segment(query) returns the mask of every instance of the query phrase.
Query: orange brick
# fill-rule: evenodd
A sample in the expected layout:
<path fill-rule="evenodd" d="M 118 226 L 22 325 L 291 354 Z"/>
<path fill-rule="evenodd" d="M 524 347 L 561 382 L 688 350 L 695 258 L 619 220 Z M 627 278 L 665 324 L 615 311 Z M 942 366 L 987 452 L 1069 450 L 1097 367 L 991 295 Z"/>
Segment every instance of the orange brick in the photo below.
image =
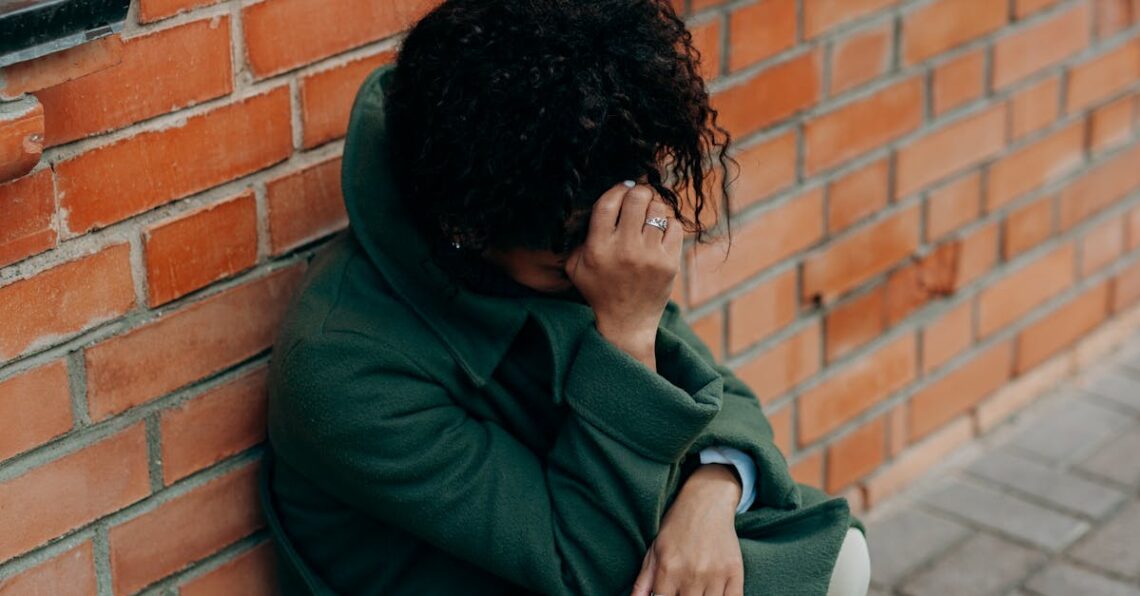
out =
<path fill-rule="evenodd" d="M 341 159 L 337 157 L 267 182 L 267 193 L 269 209 L 269 228 L 273 254 L 281 254 L 344 228 L 348 224 L 341 186 Z"/>
<path fill-rule="evenodd" d="M 1112 218 L 1096 226 L 1087 232 L 1081 239 L 1081 255 L 1082 261 L 1081 270 L 1082 276 L 1089 276 L 1105 268 L 1124 254 L 1125 246 L 1124 229 L 1124 221 L 1120 218 Z"/>
<path fill-rule="evenodd" d="M 718 123 L 728 130 L 734 137 L 742 137 L 780 121 L 816 104 L 820 96 L 822 64 L 820 51 L 805 53 L 782 63 L 771 66 L 744 82 L 724 90 L 712 97 L 712 105 L 719 112 Z"/>
<path fill-rule="evenodd" d="M 111 67 L 121 62 L 124 44 L 120 35 L 111 35 L 82 43 L 65 50 L 53 52 L 34 59 L 11 64 L 3 68 L 4 79 L 0 83 L 0 100 L 6 101 L 19 99 L 24 93 L 33 93 Z"/>
<path fill-rule="evenodd" d="M 898 4 L 899 0 L 804 0 L 803 9 L 804 13 L 805 37 L 810 39 L 847 22 L 864 17 L 878 11 Z"/>
<path fill-rule="evenodd" d="M 693 307 L 701 304 L 788 257 L 814 244 L 823 236 L 823 205 L 821 189 L 813 189 L 796 198 L 745 222 L 737 222 L 732 247 L 725 259 L 725 243 L 699 246 L 687 253 L 688 295 Z"/>
<path fill-rule="evenodd" d="M 292 69 L 401 32 L 417 21 L 439 2 L 435 0 L 391 0 L 383 3 L 366 0 L 344 0 L 331 4 L 324 0 L 279 0 L 246 5 L 242 10 L 242 23 L 249 66 L 255 77 L 262 78 Z M 296 34 L 300 31 L 304 31 L 303 37 Z"/>
<path fill-rule="evenodd" d="M 244 596 L 273 596 L 279 593 L 276 580 L 276 559 L 272 542 L 264 541 L 255 547 L 202 576 L 193 579 L 182 585 L 179 590 L 180 596 L 216 596 L 220 594 L 240 594 Z"/>
<path fill-rule="evenodd" d="M 104 249 L 95 254 L 71 261 L 42 272 L 35 276 L 0 287 L 0 321 L 6 321 L 0 336 L 0 362 L 59 342 L 125 313 L 135 306 L 135 296 L 129 261 L 129 245 L 122 244 Z"/>
<path fill-rule="evenodd" d="M 723 360 L 724 356 L 723 344 L 725 333 L 725 318 L 723 309 L 718 309 L 690 323 L 692 330 L 708 347 L 717 361 Z"/>
<path fill-rule="evenodd" d="M 731 207 L 734 212 L 742 210 L 780 191 L 790 188 L 796 183 L 797 133 L 793 130 L 741 149 L 733 156 L 740 164 L 739 176 L 733 181 L 730 189 Z"/>
<path fill-rule="evenodd" d="M 1006 259 L 1012 259 L 1038 245 L 1053 235 L 1054 226 L 1054 210 L 1055 196 L 1046 196 L 1038 199 L 1017 209 L 1010 213 L 1004 225 L 1004 242 L 1003 253 Z"/>
<path fill-rule="evenodd" d="M 1121 271 L 1113 280 L 1112 312 L 1120 312 L 1140 302 L 1140 263 L 1136 263 Z"/>
<path fill-rule="evenodd" d="M 1079 111 L 1099 102 L 1119 91 L 1134 84 L 1140 76 L 1140 42 L 1134 39 L 1109 52 L 1074 67 L 1070 70 L 1067 82 L 1067 107 L 1070 112 Z"/>
<path fill-rule="evenodd" d="M 803 457 L 790 466 L 789 471 L 795 481 L 819 488 L 823 488 L 823 450 L 818 450 Z"/>
<path fill-rule="evenodd" d="M 250 534 L 263 524 L 257 497 L 256 478 L 257 464 L 250 464 L 163 503 L 153 510 L 111 528 L 108 533 L 113 584 L 116 593 L 132 593 Z"/>
<path fill-rule="evenodd" d="M 49 167 L 32 174 L 0 185 L 0 211 L 4 218 L 4 224 L 0 228 L 0 268 L 54 247 L 58 240 L 53 221 L 55 207 L 52 171 Z"/>
<path fill-rule="evenodd" d="M 1016 321 L 1033 309 L 1069 287 L 1074 282 L 1074 268 L 1075 252 L 1072 244 L 1064 244 L 1030 264 L 1015 271 L 983 290 L 979 297 L 979 334 L 983 338 Z"/>
<path fill-rule="evenodd" d="M 829 493 L 835 494 L 876 469 L 884 462 L 886 453 L 886 426 L 882 416 L 859 428 L 828 446 L 827 450 L 826 489 Z"/>
<path fill-rule="evenodd" d="M 997 41 L 994 48 L 993 81 L 995 88 L 1001 88 L 1025 78 L 1032 74 L 1062 61 L 1086 48 L 1089 44 L 1090 16 L 1087 3 L 1082 2 L 1065 11 L 1052 16 L 1045 20 Z"/>
<path fill-rule="evenodd" d="M 805 129 L 806 169 L 811 174 L 836 166 L 896 139 L 917 128 L 922 122 L 922 81 L 916 77 L 887 88 L 866 99 L 851 103 L 808 122 Z"/>
<path fill-rule="evenodd" d="M 839 232 L 885 208 L 889 199 L 889 167 L 888 160 L 882 159 L 844 176 L 829 185 L 828 196 L 828 233 Z"/>
<path fill-rule="evenodd" d="M 763 1 L 742 7 L 729 13 L 729 70 L 735 71 L 764 60 L 794 46 L 796 42 L 797 27 L 796 4 L 795 0 L 763 0 Z"/>
<path fill-rule="evenodd" d="M 292 151 L 292 140 L 289 89 L 283 85 L 269 92 L 188 119 L 183 126 L 147 132 L 89 151 L 57 164 L 58 188 L 68 227 L 72 232 L 81 233 L 104 226 L 272 165 L 287 158 Z"/>
<path fill-rule="evenodd" d="M 924 5 L 906 15 L 903 21 L 903 59 L 906 64 L 914 64 L 1002 28 L 1008 21 L 1007 8 L 1005 4 L 991 0 L 936 0 L 935 2 Z"/>
<path fill-rule="evenodd" d="M 922 334 L 923 358 L 922 369 L 925 375 L 939 368 L 954 357 L 966 350 L 973 343 L 972 322 L 973 307 L 971 302 L 967 301 L 944 313 L 941 317 L 924 328 Z"/>
<path fill-rule="evenodd" d="M 795 320 L 798 311 L 797 278 L 797 271 L 793 268 L 766 281 L 729 303 L 729 351 L 735 354 L 764 339 L 790 324 Z"/>
<path fill-rule="evenodd" d="M 1021 374 L 1030 370 L 1073 343 L 1103 322 L 1108 315 L 1109 299 L 1109 287 L 1107 282 L 1097 285 L 1030 326 L 1020 333 L 1017 338 L 1017 373 Z"/>
<path fill-rule="evenodd" d="M 723 61 L 721 47 L 722 19 L 718 17 L 699 24 L 689 24 L 689 29 L 692 34 L 694 48 L 699 52 L 698 68 L 701 75 L 706 81 L 714 79 L 720 74 Z"/>
<path fill-rule="evenodd" d="M 1107 151 L 1127 143 L 1131 136 L 1133 127 L 1134 96 L 1127 96 L 1095 110 L 1090 116 L 1089 125 L 1089 138 L 1090 149 L 1096 153 Z"/>
<path fill-rule="evenodd" d="M 0 560 L 7 560 L 41 545 L 52 539 L 148 496 L 150 491 L 145 430 L 143 423 L 137 423 L 126 430 L 0 483 L 0 501 L 5 504 L 0 510 L 0 524 L 5 530 L 0 535 Z"/>
<path fill-rule="evenodd" d="M 978 219 L 981 209 L 981 193 L 980 174 L 972 173 L 931 192 L 927 199 L 926 224 L 928 241 L 936 241 Z"/>
<path fill-rule="evenodd" d="M 171 112 L 231 93 L 233 86 L 229 16 L 220 16 L 166 29 L 124 41 L 121 62 L 116 65 L 38 92 L 37 96 L 44 106 L 46 117 L 46 146 L 54 146 L 103 132 L 122 128 L 133 123 Z"/>
<path fill-rule="evenodd" d="M 164 483 L 168 485 L 255 445 L 265 439 L 266 415 L 266 368 L 260 369 L 229 382 L 175 408 L 162 413 L 160 421 Z"/>
<path fill-rule="evenodd" d="M 1005 110 L 999 106 L 968 117 L 960 119 L 925 136 L 899 150 L 896 165 L 897 176 L 896 193 L 898 197 L 905 197 L 942 178 L 995 155 L 1005 146 Z"/>
<path fill-rule="evenodd" d="M 1096 35 L 1100 38 L 1111 36 L 1135 24 L 1140 16 L 1140 0 L 1095 0 L 1096 13 L 1095 18 Z"/>
<path fill-rule="evenodd" d="M 917 250 L 919 239 L 919 208 L 915 205 L 831 243 L 826 250 L 809 258 L 804 265 L 803 297 L 806 302 L 819 298 L 828 302 L 888 269 Z"/>
<path fill-rule="evenodd" d="M 826 318 L 826 358 L 828 362 L 833 362 L 878 337 L 885 328 L 884 312 L 885 308 L 885 292 L 879 287 L 870 292 L 853 298 L 837 306 Z"/>
<path fill-rule="evenodd" d="M 803 392 L 799 399 L 798 440 L 801 447 L 808 445 L 867 410 L 916 378 L 917 346 L 914 334 L 907 334 L 894 340 L 870 354 L 855 361 L 817 386 Z"/>
<path fill-rule="evenodd" d="M 959 288 L 965 287 L 987 273 L 996 265 L 999 256 L 998 233 L 998 225 L 996 221 L 972 231 L 961 239 L 958 260 L 959 265 L 954 287 Z"/>
<path fill-rule="evenodd" d="M 1015 140 L 1042 129 L 1053 123 L 1059 117 L 1060 76 L 1053 76 L 1042 80 L 1013 95 L 1009 103 L 1010 107 L 1011 130 L 1013 139 Z"/>
<path fill-rule="evenodd" d="M 73 425 L 67 367 L 65 361 L 56 361 L 0 381 L 0 420 L 5 420 L 5 432 L 0 435 L 0 461 L 43 444 L 70 431 Z"/>
<path fill-rule="evenodd" d="M 958 286 L 958 279 L 962 269 L 960 264 L 963 242 L 958 240 L 940 245 L 933 251 L 915 263 L 894 271 L 889 277 L 886 286 L 885 311 L 887 327 L 894 326 L 936 298 L 952 295 Z"/>
<path fill-rule="evenodd" d="M 887 415 L 887 452 L 889 457 L 893 458 L 899 455 L 906 447 L 906 419 L 905 404 L 901 404 L 891 409 Z"/>
<path fill-rule="evenodd" d="M 985 91 L 985 61 L 984 50 L 976 50 L 954 58 L 934 69 L 932 93 L 934 114 L 939 115 L 979 98 Z"/>
<path fill-rule="evenodd" d="M 1018 19 L 1023 18 L 1057 3 L 1059 0 L 1015 0 L 1014 5 L 1014 14 Z"/>
<path fill-rule="evenodd" d="M 764 412 L 773 430 L 773 441 L 782 454 L 787 454 L 793 450 L 792 434 L 792 406 L 789 404 L 772 411 Z"/>
<path fill-rule="evenodd" d="M 816 321 L 780 343 L 741 365 L 736 372 L 740 378 L 752 388 L 761 402 L 767 404 L 820 371 L 820 357 L 821 325 Z"/>
<path fill-rule="evenodd" d="M 982 352 L 964 364 L 916 394 L 908 403 L 908 416 L 909 440 L 913 443 L 939 429 L 959 415 L 967 411 L 1006 383 L 1011 376 L 1013 359 L 1011 342 L 1004 342 Z"/>
<path fill-rule="evenodd" d="M 12 102 L 0 117 L 0 181 L 4 182 L 27 175 L 40 162 L 42 155 L 45 124 L 43 107 L 33 95 L 18 102 Z"/>
<path fill-rule="evenodd" d="M 40 595 L 63 596 L 87 596 L 98 592 L 92 542 L 89 540 L 28 570 L 0 581 L 0 596 Z"/>
<path fill-rule="evenodd" d="M 987 211 L 992 212 L 1026 193 L 1063 177 L 1078 168 L 1084 162 L 1084 125 L 1078 122 L 1073 124 L 1029 145 L 1025 146 L 995 162 L 990 169 L 988 181 Z"/>
<path fill-rule="evenodd" d="M 1062 191 L 1060 215 L 1060 230 L 1068 230 L 1092 215 L 1117 202 L 1140 185 L 1140 168 L 1135 166 L 1140 162 L 1140 145 L 1136 145 L 1108 160 L 1086 170 L 1079 179 Z"/>
<path fill-rule="evenodd" d="M 219 0 L 140 0 L 139 7 L 139 22 L 144 23 L 149 23 L 197 8 L 218 4 Z"/>
<path fill-rule="evenodd" d="M 893 27 L 891 23 L 884 23 L 854 33 L 836 41 L 832 49 L 830 93 L 836 95 L 864 84 L 886 73 L 890 66 L 891 52 L 893 41 Z"/>
<path fill-rule="evenodd" d="M 257 259 L 257 215 L 252 192 L 247 192 L 235 198 L 150 227 L 144 232 L 145 260 L 149 284 L 149 305 L 154 307 L 168 302 L 253 266 Z"/>
<path fill-rule="evenodd" d="M 299 277 L 300 270 L 294 267 L 232 289 L 175 312 L 127 333 L 104 341 L 86 350 L 85 357 L 88 378 L 87 389 L 89 409 L 93 420 L 102 420 L 243 361 L 263 351 L 271 345 L 280 319 Z M 178 361 L 178 367 L 163 364 Z"/>
<path fill-rule="evenodd" d="M 299 83 L 299 91 L 304 148 L 312 148 L 345 136 L 351 107 L 356 93 L 367 76 L 378 67 L 391 63 L 394 57 L 393 51 L 386 51 L 304 77 Z"/>

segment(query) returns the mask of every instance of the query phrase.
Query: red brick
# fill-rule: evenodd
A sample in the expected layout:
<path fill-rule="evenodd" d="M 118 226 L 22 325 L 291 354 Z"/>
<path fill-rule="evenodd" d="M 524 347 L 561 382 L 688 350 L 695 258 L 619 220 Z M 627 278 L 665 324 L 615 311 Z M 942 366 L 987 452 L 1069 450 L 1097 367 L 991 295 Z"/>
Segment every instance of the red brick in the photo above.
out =
<path fill-rule="evenodd" d="M 847 22 L 869 15 L 875 12 L 898 4 L 899 0 L 804 0 L 803 9 L 804 13 L 805 37 L 810 39 Z"/>
<path fill-rule="evenodd" d="M 341 187 L 341 159 L 338 157 L 267 182 L 267 192 L 269 208 L 269 228 L 273 254 L 280 254 L 344 228 L 348 224 Z"/>
<path fill-rule="evenodd" d="M 276 562 L 273 542 L 265 541 L 255 547 L 202 576 L 191 580 L 181 586 L 179 592 L 181 596 L 216 596 L 220 594 L 239 594 L 243 596 L 274 596 L 279 593 L 276 580 Z"/>
<path fill-rule="evenodd" d="M 833 242 L 822 252 L 808 259 L 804 265 L 803 298 L 807 301 L 818 299 L 828 302 L 888 269 L 917 250 L 919 239 L 919 210 L 917 205 L 902 211 Z"/>
<path fill-rule="evenodd" d="M 1035 247 L 1050 237 L 1053 233 L 1054 208 L 1055 196 L 1046 196 L 1038 199 L 1011 212 L 1004 224 L 1004 240 L 1003 253 L 1006 259 L 1011 259 Z"/>
<path fill-rule="evenodd" d="M 980 174 L 973 173 L 950 183 L 931 192 L 927 198 L 926 225 L 928 241 L 936 241 L 978 219 L 981 209 L 981 193 Z"/>
<path fill-rule="evenodd" d="M 0 227 L 0 268 L 54 247 L 58 240 L 53 221 L 55 206 L 52 171 L 49 167 L 32 174 L 0 185 L 0 211 L 4 218 L 4 225 Z"/>
<path fill-rule="evenodd" d="M 822 449 L 803 456 L 800 459 L 790 466 L 789 471 L 795 481 L 819 488 L 823 488 L 823 451 Z"/>
<path fill-rule="evenodd" d="M 690 13 L 696 13 L 709 8 L 726 5 L 730 0 L 691 0 L 691 6 Z M 676 11 L 680 13 L 679 7 L 684 4 L 684 0 L 672 0 L 671 3 Z"/>
<path fill-rule="evenodd" d="M 5 504 L 0 510 L 0 525 L 5 529 L 0 535 L 0 560 L 6 560 L 35 548 L 67 532 L 127 506 L 150 494 L 145 429 L 143 423 L 137 423 L 124 431 L 0 483 L 0 502 Z"/>
<path fill-rule="evenodd" d="M 922 122 L 922 80 L 916 77 L 882 90 L 868 98 L 851 103 L 808 122 L 805 127 L 806 167 L 808 173 L 813 174 L 840 164 L 888 143 L 916 129 Z"/>
<path fill-rule="evenodd" d="M 975 50 L 952 59 L 934 69 L 932 90 L 934 114 L 939 115 L 972 101 L 981 97 L 985 91 L 985 61 L 984 50 Z"/>
<path fill-rule="evenodd" d="M 886 425 L 881 416 L 838 440 L 827 447 L 826 490 L 830 493 L 835 494 L 873 471 L 881 465 L 885 459 L 886 445 Z"/>
<path fill-rule="evenodd" d="M 1010 113 L 1012 138 L 1016 140 L 1046 127 L 1054 122 L 1059 117 L 1060 76 L 1052 76 L 1031 85 L 1013 95 L 1010 101 Z"/>
<path fill-rule="evenodd" d="M 1097 285 L 1030 326 L 1020 333 L 1017 338 L 1017 360 L 1016 369 L 1019 374 L 1025 373 L 1071 344 L 1100 324 L 1108 316 L 1109 296 L 1108 282 Z"/>
<path fill-rule="evenodd" d="M 741 150 L 733 156 L 740 164 L 739 176 L 733 181 L 730 190 L 731 207 L 734 212 L 742 210 L 780 191 L 790 188 L 796 182 L 797 136 L 796 131 L 789 131 L 776 137 L 753 144 Z"/>
<path fill-rule="evenodd" d="M 1099 102 L 1121 90 L 1134 84 L 1140 76 L 1140 42 L 1134 39 L 1111 51 L 1070 69 L 1067 85 L 1067 107 L 1070 112 L 1079 111 Z"/>
<path fill-rule="evenodd" d="M 725 128 L 735 137 L 740 138 L 780 121 L 816 104 L 820 97 L 822 63 L 820 51 L 805 53 L 784 62 L 771 66 L 744 82 L 724 90 L 712 97 L 712 105 L 718 112 L 718 123 Z"/>
<path fill-rule="evenodd" d="M 942 244 L 918 261 L 895 271 L 889 276 L 886 287 L 885 313 L 887 326 L 894 326 L 936 298 L 950 296 L 956 291 L 962 267 L 960 263 L 963 243 L 961 240 Z"/>
<path fill-rule="evenodd" d="M 899 150 L 896 164 L 897 176 L 896 193 L 898 197 L 905 197 L 942 178 L 995 155 L 1005 146 L 1005 110 L 999 106 L 956 121 L 915 141 Z"/>
<path fill-rule="evenodd" d="M 970 232 L 961 239 L 958 261 L 959 266 L 955 286 L 957 288 L 965 287 L 987 273 L 996 265 L 999 256 L 998 233 L 998 225 L 996 221 Z"/>
<path fill-rule="evenodd" d="M 231 93 L 233 85 L 229 16 L 220 16 L 166 29 L 124 41 L 121 62 L 114 66 L 37 92 L 46 114 L 46 145 L 54 146 L 103 132 L 122 128 L 133 123 L 171 112 Z"/>
<path fill-rule="evenodd" d="M 821 188 L 807 191 L 802 195 L 745 222 L 737 222 L 732 245 L 725 260 L 725 243 L 699 246 L 687 253 L 688 267 L 688 295 L 693 306 L 701 304 L 788 257 L 814 244 L 823 236 L 823 205 Z"/>
<path fill-rule="evenodd" d="M 56 165 L 57 183 L 68 227 L 75 234 L 111 224 L 169 202 L 259 170 L 286 159 L 292 151 L 289 88 L 282 86 L 271 91 L 188 119 L 182 126 L 146 132 L 84 153 Z"/>
<path fill-rule="evenodd" d="M 1133 208 L 1127 215 L 1126 229 L 1127 241 L 1127 250 L 1130 252 L 1140 248 L 1140 208 Z"/>
<path fill-rule="evenodd" d="M 0 435 L 0 461 L 43 444 L 70 431 L 73 426 L 67 365 L 64 361 L 56 361 L 32 370 L 21 373 L 0 382 L 0 420 L 5 420 L 5 432 Z"/>
<path fill-rule="evenodd" d="M 1008 21 L 1007 7 L 1004 3 L 987 0 L 937 0 L 922 6 L 906 15 L 903 21 L 903 59 L 906 64 L 914 64 L 1002 28 Z"/>
<path fill-rule="evenodd" d="M 722 20 L 719 16 L 700 24 L 689 24 L 689 29 L 692 35 L 694 47 L 699 53 L 698 69 L 703 79 L 707 81 L 715 78 L 720 75 L 723 59 L 721 49 L 721 42 Z"/>
<path fill-rule="evenodd" d="M 0 336 L 0 362 L 62 341 L 125 313 L 135 305 L 135 296 L 129 261 L 129 245 L 121 244 L 43 271 L 35 276 L 0 287 L 0 321 L 6 321 Z"/>
<path fill-rule="evenodd" d="M 973 304 L 967 301 L 946 312 L 938 319 L 924 327 L 922 334 L 922 369 L 925 375 L 937 369 L 968 348 L 973 342 L 972 324 Z"/>
<path fill-rule="evenodd" d="M 257 259 L 257 215 L 252 192 L 247 192 L 235 198 L 148 228 L 144 234 L 145 259 L 148 278 L 149 304 L 154 307 L 168 302 L 253 266 Z"/>
<path fill-rule="evenodd" d="M 1090 149 L 1095 153 L 1101 153 L 1126 144 L 1131 137 L 1133 126 L 1134 96 L 1127 96 L 1095 110 L 1090 116 L 1089 123 L 1089 139 Z"/>
<path fill-rule="evenodd" d="M 723 345 L 725 333 L 725 318 L 723 309 L 718 309 L 690 323 L 693 332 L 707 345 L 717 361 L 722 361 L 724 357 L 724 350 Z"/>
<path fill-rule="evenodd" d="M 1082 276 L 1089 276 L 1105 268 L 1124 254 L 1125 247 L 1124 228 L 1124 221 L 1120 218 L 1114 217 L 1090 229 L 1081 239 L 1081 270 Z"/>
<path fill-rule="evenodd" d="M 847 90 L 860 86 L 886 73 L 890 65 L 893 40 L 893 27 L 891 23 L 885 23 L 853 33 L 837 41 L 833 44 L 832 53 L 830 91 L 831 95 L 837 95 Z"/>
<path fill-rule="evenodd" d="M 792 440 L 792 406 L 789 404 L 772 411 L 766 411 L 765 413 L 773 430 L 773 441 L 777 448 L 784 454 L 790 453 L 794 448 Z"/>
<path fill-rule="evenodd" d="M 1062 191 L 1061 197 L 1060 222 L 1061 230 L 1068 230 L 1095 213 L 1117 202 L 1140 185 L 1140 170 L 1137 166 L 1140 161 L 1140 145 L 1136 145 L 1131 148 L 1100 164 L 1087 170 L 1072 184 Z"/>
<path fill-rule="evenodd" d="M 299 277 L 300 269 L 291 268 L 227 291 L 175 312 L 125 334 L 109 339 L 86 350 L 85 357 L 88 378 L 87 391 L 91 419 L 102 420 L 243 361 L 263 351 L 271 345 L 280 319 Z M 179 366 L 168 366 L 169 362 L 178 362 Z"/>
<path fill-rule="evenodd" d="M 249 67 L 256 78 L 262 78 L 295 68 L 401 32 L 417 21 L 440 1 L 436 0 L 391 0 L 383 3 L 366 0 L 342 0 L 333 4 L 323 0 L 278 0 L 247 5 L 242 10 L 242 22 Z"/>
<path fill-rule="evenodd" d="M 139 19 L 140 23 L 149 23 L 197 8 L 216 4 L 221 0 L 140 0 Z"/>
<path fill-rule="evenodd" d="M 987 212 L 993 212 L 1024 194 L 1061 178 L 1080 167 L 1084 160 L 1084 125 L 1078 122 L 1053 133 L 998 160 L 991 166 L 988 179 Z"/>
<path fill-rule="evenodd" d="M 1096 13 L 1095 17 L 1096 35 L 1100 38 L 1111 36 L 1135 24 L 1140 16 L 1140 0 L 1095 0 Z"/>
<path fill-rule="evenodd" d="M 829 363 L 837 360 L 877 338 L 885 328 L 884 314 L 885 310 L 885 292 L 881 286 L 870 292 L 853 298 L 839 305 L 826 317 L 826 359 Z"/>
<path fill-rule="evenodd" d="M 124 44 L 120 35 L 111 35 L 83 43 L 65 50 L 50 53 L 38 58 L 9 65 L 3 68 L 4 77 L 0 84 L 0 101 L 19 99 L 21 95 L 38 91 L 109 68 L 121 62 Z"/>
<path fill-rule="evenodd" d="M 378 54 L 349 62 L 345 64 L 304 77 L 299 83 L 299 91 L 304 148 L 312 148 L 342 137 L 346 134 L 351 107 L 357 91 L 367 76 L 377 68 L 392 62 L 394 55 L 393 51 L 386 51 Z"/>
<path fill-rule="evenodd" d="M 164 482 L 168 485 L 255 445 L 265 439 L 266 413 L 266 368 L 260 368 L 163 413 L 160 420 Z"/>
<path fill-rule="evenodd" d="M 1114 313 L 1122 311 L 1140 302 L 1140 261 L 1121 271 L 1113 280 L 1112 309 Z"/>
<path fill-rule="evenodd" d="M 821 326 L 817 321 L 778 344 L 741 365 L 736 372 L 739 377 L 752 388 L 761 402 L 768 405 L 773 400 L 817 373 L 821 368 L 820 358 Z"/>
<path fill-rule="evenodd" d="M 733 71 L 741 69 L 775 55 L 794 46 L 796 42 L 797 29 L 796 0 L 761 0 L 763 1 L 742 7 L 729 13 L 729 69 Z"/>
<path fill-rule="evenodd" d="M 157 508 L 111 528 L 108 533 L 113 584 L 116 593 L 132 593 L 248 535 L 264 524 L 258 503 L 256 482 L 257 464 L 250 464 L 161 504 Z"/>
<path fill-rule="evenodd" d="M 1018 19 L 1023 18 L 1053 5 L 1060 0 L 1015 0 L 1014 5 L 1014 14 Z"/>
<path fill-rule="evenodd" d="M 43 107 L 33 95 L 18 102 L 13 102 L 0 116 L 0 182 L 4 182 L 27 175 L 40 161 L 42 155 L 45 124 Z"/>
<path fill-rule="evenodd" d="M 797 272 L 794 268 L 766 281 L 730 302 L 729 307 L 729 351 L 735 354 L 764 339 L 790 324 L 795 320 L 798 311 Z"/>
<path fill-rule="evenodd" d="M 1016 321 L 1036 307 L 1069 287 L 1074 282 L 1074 268 L 1075 252 L 1072 244 L 1064 244 L 1030 264 L 1013 272 L 984 290 L 979 297 L 979 334 L 983 338 Z"/>
<path fill-rule="evenodd" d="M 887 160 L 883 159 L 850 173 L 830 184 L 828 192 L 828 232 L 833 233 L 841 231 L 885 208 L 889 198 L 889 165 Z"/>
<path fill-rule="evenodd" d="M 856 360 L 851 364 L 814 387 L 803 392 L 799 399 L 798 439 L 800 447 L 807 446 L 867 410 L 910 382 L 915 378 L 917 361 L 917 346 L 914 334 L 908 334 L 892 341 L 874 352 Z"/>
<path fill-rule="evenodd" d="M 1060 62 L 1086 48 L 1089 44 L 1090 16 L 1087 3 L 1081 2 L 1067 10 L 997 41 L 994 48 L 993 78 L 994 88 L 1001 88 L 1023 79 L 1036 72 Z"/>
<path fill-rule="evenodd" d="M 939 429 L 961 414 L 967 411 L 1006 383 L 1010 379 L 1013 363 L 1012 342 L 1004 342 L 982 352 L 966 363 L 925 388 L 912 397 L 908 404 L 909 441 L 913 443 Z"/>
<path fill-rule="evenodd" d="M 0 580 L 0 596 L 33 596 L 37 595 L 64 596 L 86 596 L 98 592 L 92 543 L 88 540 L 69 550 L 16 575 Z"/>

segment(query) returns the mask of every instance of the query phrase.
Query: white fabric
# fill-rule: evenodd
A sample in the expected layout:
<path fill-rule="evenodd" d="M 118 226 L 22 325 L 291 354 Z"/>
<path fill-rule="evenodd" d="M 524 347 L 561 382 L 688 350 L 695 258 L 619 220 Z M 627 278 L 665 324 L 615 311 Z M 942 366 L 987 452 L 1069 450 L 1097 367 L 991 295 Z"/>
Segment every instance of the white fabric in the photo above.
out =
<path fill-rule="evenodd" d="M 862 532 L 855 528 L 849 528 L 837 558 L 828 589 L 827 596 L 866 596 L 869 589 L 870 577 L 870 560 L 867 542 Z"/>
<path fill-rule="evenodd" d="M 747 454 L 735 448 L 722 446 L 710 446 L 700 451 L 700 460 L 701 464 L 717 463 L 734 465 L 740 476 L 742 484 L 742 494 L 735 513 L 745 512 L 755 499 L 755 488 L 756 468 L 754 460 Z"/>

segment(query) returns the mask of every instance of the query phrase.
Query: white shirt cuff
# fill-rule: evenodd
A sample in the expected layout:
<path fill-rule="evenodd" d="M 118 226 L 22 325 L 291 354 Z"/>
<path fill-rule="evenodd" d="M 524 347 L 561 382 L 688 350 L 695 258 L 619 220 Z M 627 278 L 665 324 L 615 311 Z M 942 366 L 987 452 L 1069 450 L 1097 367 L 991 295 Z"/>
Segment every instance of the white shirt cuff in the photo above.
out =
<path fill-rule="evenodd" d="M 745 453 L 732 447 L 710 446 L 700 451 L 700 460 L 701 464 L 716 463 L 733 465 L 738 471 L 742 484 L 742 492 L 740 501 L 735 513 L 745 512 L 751 505 L 755 497 L 755 487 L 756 469 L 754 460 Z"/>

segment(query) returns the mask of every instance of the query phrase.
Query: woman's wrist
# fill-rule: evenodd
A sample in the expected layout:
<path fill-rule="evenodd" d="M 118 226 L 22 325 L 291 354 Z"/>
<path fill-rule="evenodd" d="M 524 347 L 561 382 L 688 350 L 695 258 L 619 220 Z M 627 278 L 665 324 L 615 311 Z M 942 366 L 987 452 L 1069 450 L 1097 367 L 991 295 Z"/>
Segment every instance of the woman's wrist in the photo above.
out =
<path fill-rule="evenodd" d="M 656 335 L 657 331 L 655 327 L 651 330 L 642 330 L 632 331 L 618 328 L 608 325 L 599 319 L 597 326 L 599 333 L 611 343 L 645 365 L 656 373 Z"/>
<path fill-rule="evenodd" d="M 716 463 L 702 464 L 691 474 L 682 487 L 681 495 L 693 497 L 700 502 L 725 508 L 735 513 L 741 498 L 743 489 L 741 481 L 730 465 Z"/>

